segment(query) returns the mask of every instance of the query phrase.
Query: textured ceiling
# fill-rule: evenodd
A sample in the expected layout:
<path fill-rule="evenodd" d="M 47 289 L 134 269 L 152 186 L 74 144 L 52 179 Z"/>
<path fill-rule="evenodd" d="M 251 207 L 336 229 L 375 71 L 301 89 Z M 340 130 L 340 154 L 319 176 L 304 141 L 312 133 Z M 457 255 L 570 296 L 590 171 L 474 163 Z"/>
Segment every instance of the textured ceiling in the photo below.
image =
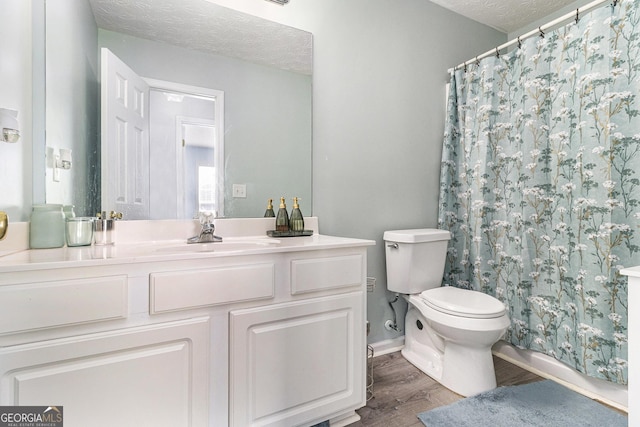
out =
<path fill-rule="evenodd" d="M 575 2 L 575 0 L 430 0 L 434 3 L 451 10 L 457 13 L 506 33 L 510 33 L 518 30 L 531 23 L 543 18 L 560 9 Z"/>
<path fill-rule="evenodd" d="M 196 50 L 228 56 L 302 73 L 312 74 L 312 34 L 220 6 L 205 0 L 90 0 L 98 26 L 105 29 L 172 44 Z M 507 33 L 516 31 L 574 2 L 576 0 L 431 0 L 432 2 L 469 18 Z"/>
<path fill-rule="evenodd" d="M 306 32 L 219 6 L 204 0 L 89 0 L 99 27 L 105 29 L 201 51 L 234 57 L 256 63 L 311 75 L 312 65 L 312 35 Z"/>

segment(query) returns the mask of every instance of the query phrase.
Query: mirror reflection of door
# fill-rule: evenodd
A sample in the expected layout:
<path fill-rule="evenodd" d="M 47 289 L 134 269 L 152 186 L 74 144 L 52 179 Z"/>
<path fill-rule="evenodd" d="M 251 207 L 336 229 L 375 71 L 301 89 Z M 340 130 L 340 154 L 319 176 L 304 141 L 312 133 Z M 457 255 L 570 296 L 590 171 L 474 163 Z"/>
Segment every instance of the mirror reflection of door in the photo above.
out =
<path fill-rule="evenodd" d="M 124 213 L 126 219 L 138 219 L 148 217 L 149 211 L 149 119 L 149 88 L 145 81 L 140 77 L 123 62 L 107 49 L 103 48 L 101 54 L 101 127 L 101 208 L 104 212 L 113 210 Z"/>
<path fill-rule="evenodd" d="M 103 87 L 102 114 L 102 209 L 122 212 L 125 219 L 190 219 L 202 210 L 224 214 L 224 92 L 216 90 L 157 80 L 139 79 L 148 86 L 140 102 L 134 98 L 133 106 L 145 101 L 141 123 L 123 122 L 117 109 L 111 108 Z M 102 50 L 113 61 L 120 63 L 135 77 L 135 73 L 107 49 Z M 125 131 L 134 129 L 133 137 L 124 138 Z M 116 71 L 114 79 L 121 79 L 122 72 Z M 138 87 L 123 82 L 120 87 Z M 116 90 L 110 90 L 117 95 L 120 93 L 116 86 Z"/>

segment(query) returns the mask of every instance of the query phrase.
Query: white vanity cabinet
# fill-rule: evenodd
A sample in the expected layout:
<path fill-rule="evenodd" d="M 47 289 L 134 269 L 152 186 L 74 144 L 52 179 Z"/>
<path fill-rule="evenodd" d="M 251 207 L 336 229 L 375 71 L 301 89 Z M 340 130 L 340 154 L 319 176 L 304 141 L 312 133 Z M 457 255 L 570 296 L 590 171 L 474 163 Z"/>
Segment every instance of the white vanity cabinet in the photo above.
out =
<path fill-rule="evenodd" d="M 111 258 L 95 259 L 89 251 L 86 260 L 77 258 L 84 253 L 71 248 L 0 257 L 0 405 L 64 406 L 65 427 L 104 426 L 238 427 L 259 426 L 307 427 L 330 419 L 333 427 L 359 420 L 355 410 L 365 405 L 366 343 L 366 249 L 372 241 L 317 236 L 291 239 L 278 244 L 258 246 L 254 251 L 167 253 L 150 244 L 149 255 L 141 245 L 117 245 Z"/>

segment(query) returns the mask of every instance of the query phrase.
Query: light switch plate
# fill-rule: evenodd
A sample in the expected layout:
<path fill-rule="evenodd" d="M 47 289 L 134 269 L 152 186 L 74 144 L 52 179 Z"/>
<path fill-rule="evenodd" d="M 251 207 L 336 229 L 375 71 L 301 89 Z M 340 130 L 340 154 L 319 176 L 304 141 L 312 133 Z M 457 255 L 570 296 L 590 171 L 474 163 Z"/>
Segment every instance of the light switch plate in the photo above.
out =
<path fill-rule="evenodd" d="M 236 198 L 246 198 L 246 185 L 244 184 L 233 184 L 232 189 L 233 197 Z"/>

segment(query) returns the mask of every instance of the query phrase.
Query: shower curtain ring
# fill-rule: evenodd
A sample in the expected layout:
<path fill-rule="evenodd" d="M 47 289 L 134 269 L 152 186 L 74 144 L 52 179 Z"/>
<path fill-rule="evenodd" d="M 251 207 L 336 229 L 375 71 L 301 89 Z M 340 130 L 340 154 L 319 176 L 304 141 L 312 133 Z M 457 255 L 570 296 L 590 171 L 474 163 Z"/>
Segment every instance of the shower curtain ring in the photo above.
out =
<path fill-rule="evenodd" d="M 496 54 L 496 58 L 500 58 L 500 53 L 498 47 L 495 48 Z"/>
<path fill-rule="evenodd" d="M 518 44 L 518 48 L 521 49 L 522 47 L 522 43 L 519 35 L 517 38 Z"/>
<path fill-rule="evenodd" d="M 539 36 L 542 38 L 546 37 L 545 36 L 545 35 L 544 31 L 540 28 L 542 27 L 537 28 L 539 29 L 539 34 L 540 32 Z"/>
<path fill-rule="evenodd" d="M 575 22 L 577 25 L 579 21 L 579 9 L 580 8 L 576 9 L 576 13 Z"/>
<path fill-rule="evenodd" d="M 480 60 L 479 62 L 478 56 L 476 56 L 475 61 L 476 65 L 479 66 L 480 64 Z"/>

